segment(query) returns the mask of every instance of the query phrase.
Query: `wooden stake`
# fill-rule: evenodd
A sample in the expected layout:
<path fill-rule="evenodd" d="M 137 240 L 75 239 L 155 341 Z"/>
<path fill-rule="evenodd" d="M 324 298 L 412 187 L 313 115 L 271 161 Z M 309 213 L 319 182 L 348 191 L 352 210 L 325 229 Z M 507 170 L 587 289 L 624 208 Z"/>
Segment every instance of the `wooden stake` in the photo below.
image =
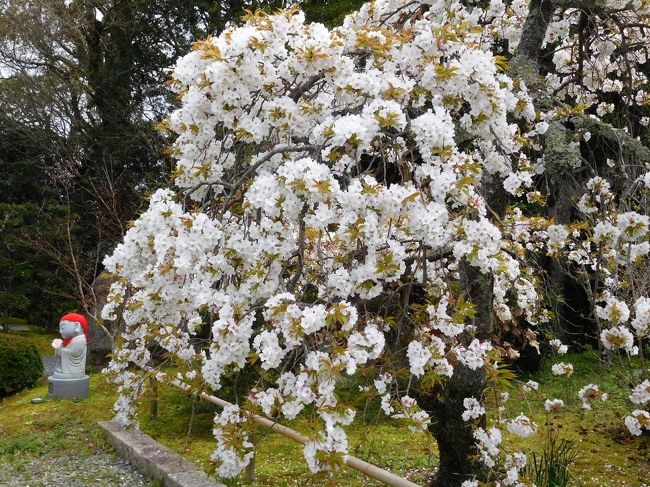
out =
<path fill-rule="evenodd" d="M 255 460 L 256 458 L 255 451 L 249 463 L 246 467 L 245 472 L 245 480 L 250 482 L 254 482 L 256 478 L 255 465 Z"/>

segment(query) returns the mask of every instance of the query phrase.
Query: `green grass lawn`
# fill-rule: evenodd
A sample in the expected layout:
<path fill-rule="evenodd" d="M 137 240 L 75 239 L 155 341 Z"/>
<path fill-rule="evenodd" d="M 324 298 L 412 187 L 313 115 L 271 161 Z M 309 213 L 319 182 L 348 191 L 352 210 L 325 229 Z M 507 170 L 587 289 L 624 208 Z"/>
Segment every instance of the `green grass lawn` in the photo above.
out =
<path fill-rule="evenodd" d="M 565 356 L 562 361 L 574 363 L 575 372 L 571 378 L 553 376 L 550 372 L 551 360 L 545 363 L 542 371 L 530 377 L 519 377 L 524 381 L 532 378 L 540 383 L 540 389 L 547 397 L 564 399 L 565 407 L 562 413 L 548 417 L 543 407 L 544 396 L 540 394 L 524 394 L 519 387 L 512 387 L 510 400 L 506 404 L 509 413 L 524 412 L 540 426 L 538 434 L 526 440 L 505 436 L 505 448 L 539 452 L 544 441 L 547 420 L 566 437 L 575 440 L 579 446 L 579 458 L 573 469 L 576 478 L 575 485 L 592 486 L 641 486 L 648 482 L 650 467 L 648 436 L 630 437 L 622 420 L 633 408 L 627 399 L 629 378 L 622 372 L 613 373 L 599 365 L 595 355 L 584 353 Z M 91 374 L 91 397 L 82 401 L 48 401 L 39 405 L 32 404 L 30 398 L 47 396 L 47 385 L 43 379 L 35 388 L 0 401 L 0 464 L 19 465 L 38 455 L 91 454 L 99 449 L 109 449 L 95 423 L 110 418 L 115 394 L 100 374 Z M 435 466 L 436 447 L 426 435 L 410 433 L 404 424 L 375 417 L 376 406 L 365 423 L 361 417 L 349 427 L 350 453 L 421 484 L 428 469 Z M 141 429 L 162 443 L 207 468 L 214 445 L 211 422 L 218 407 L 187 395 L 174 388 L 160 385 L 159 390 L 158 417 L 150 419 L 146 400 L 141 407 Z M 259 430 L 255 435 L 257 450 L 256 469 L 258 486 L 311 486 L 338 485 L 355 487 L 381 485 L 347 469 L 325 476 L 313 476 L 306 467 L 300 446 L 281 436 Z M 609 400 L 595 405 L 593 412 L 582 410 L 576 392 L 587 383 L 595 383 L 611 395 Z M 307 417 L 284 423 L 304 433 L 311 427 Z M 52 337 L 34 337 L 46 351 Z M 228 485 L 247 485 L 244 481 L 234 480 Z"/>
<path fill-rule="evenodd" d="M 99 449 L 107 449 L 101 430 L 95 425 L 97 421 L 110 419 L 114 393 L 99 374 L 91 375 L 91 386 L 92 393 L 88 399 L 80 401 L 61 401 L 47 400 L 41 404 L 32 404 L 31 399 L 35 397 L 47 397 L 47 385 L 45 379 L 41 379 L 36 387 L 0 400 L 0 456 L 2 460 L 21 463 L 28 461 L 31 456 L 44 455 L 65 455 L 69 454 L 90 455 Z"/>
<path fill-rule="evenodd" d="M 151 420 L 146 413 L 141 416 L 141 429 L 162 443 L 207 468 L 215 443 L 212 433 L 214 415 L 219 409 L 210 403 L 190 398 L 181 394 L 176 389 L 160 388 L 159 413 L 157 419 Z M 434 447 L 424 434 L 415 435 L 409 432 L 405 425 L 396 421 L 367 424 L 357 420 L 348 430 L 350 438 L 350 453 L 422 484 L 427 468 L 432 463 L 428 452 Z M 315 476 L 309 471 L 303 458 L 301 446 L 278 434 L 266 433 L 261 426 L 253 437 L 256 447 L 256 485 L 271 486 L 285 485 L 290 486 L 326 485 L 379 486 L 384 484 L 373 481 L 350 469 L 341 470 L 333 476 Z M 310 423 L 306 417 L 283 424 L 303 433 L 309 433 Z M 242 481 L 234 481 L 231 485 L 247 485 Z M 191 427 L 189 419 L 192 415 L 194 409 Z"/>
<path fill-rule="evenodd" d="M 518 438 L 517 442 L 520 447 L 539 452 L 543 434 L 549 426 L 560 432 L 562 436 L 574 440 L 578 446 L 579 459 L 573 470 L 577 485 L 592 486 L 635 486 L 650 485 L 650 452 L 648 448 L 648 436 L 632 437 L 624 424 L 624 417 L 638 407 L 628 400 L 632 384 L 638 383 L 638 378 L 631 378 L 629 371 L 618 365 L 600 366 L 596 352 L 585 352 L 580 354 L 568 354 L 555 361 L 547 361 L 540 372 L 530 377 L 523 377 L 524 381 L 530 378 L 540 383 L 540 392 L 524 394 L 520 389 L 512 393 L 506 408 L 512 417 L 522 411 L 540 426 L 539 434 L 524 440 Z M 607 401 L 594 403 L 591 411 L 583 409 L 577 392 L 589 383 L 596 384 L 609 395 Z M 550 368 L 557 360 L 574 364 L 575 372 L 569 377 L 551 375 Z M 547 415 L 542 403 L 547 398 L 564 400 L 564 406 L 558 413 Z"/>

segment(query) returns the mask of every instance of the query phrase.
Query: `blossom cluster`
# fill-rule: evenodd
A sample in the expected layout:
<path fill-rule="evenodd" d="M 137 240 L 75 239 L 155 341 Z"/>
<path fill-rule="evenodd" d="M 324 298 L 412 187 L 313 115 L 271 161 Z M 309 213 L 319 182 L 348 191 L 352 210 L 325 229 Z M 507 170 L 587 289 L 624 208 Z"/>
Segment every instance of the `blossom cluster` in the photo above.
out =
<path fill-rule="evenodd" d="M 588 384 L 579 390 L 578 396 L 582 401 L 582 406 L 584 409 L 591 410 L 592 408 L 592 403 L 599 400 L 602 401 L 606 401 L 608 397 L 608 394 L 601 391 L 597 385 L 593 384 Z"/>
<path fill-rule="evenodd" d="M 183 104 L 162 126 L 178 136 L 171 150 L 176 160 L 174 190 L 159 190 L 152 196 L 148 210 L 139 218 L 104 265 L 118 277 L 103 315 L 111 319 L 123 305 L 126 326 L 125 342 L 107 372 L 118 385 L 124 383 L 125 363 L 148 367 L 147 342 L 152 339 L 190 367 L 199 367 L 201 380 L 217 391 L 224 376 L 254 360 L 265 371 L 282 370 L 291 359 L 294 368 L 279 375 L 276 382 L 250 392 L 250 406 L 291 419 L 308 405 L 314 405 L 323 425 L 322 434 L 304 448 L 311 469 L 328 467 L 314 460 L 318 451 L 331 455 L 347 448 L 343 427 L 353 416 L 338 404 L 335 392 L 341 376 L 350 374 L 382 356 L 387 328 L 378 317 L 360 315 L 354 301 L 372 299 L 395 288 L 406 274 L 436 285 L 439 293 L 428 309 L 429 320 L 422 327 L 441 334 L 416 333 L 407 350 L 411 372 L 417 377 L 429 372 L 443 378 L 453 375 L 452 356 L 473 370 L 484 366 L 491 344 L 475 340 L 466 345 L 457 337 L 465 331 L 464 320 L 452 318 L 447 268 L 462 259 L 515 285 L 516 302 L 500 301 L 502 312 L 519 305 L 531 316 L 538 297 L 519 279 L 519 264 L 502 247 L 502 231 L 489 221 L 479 187 L 482 174 L 508 174 L 515 159 L 523 169 L 528 163 L 517 151 L 523 146 L 511 117 L 531 124 L 535 114 L 524 86 L 515 87 L 511 79 L 499 70 L 474 8 L 433 9 L 396 27 L 381 20 L 394 9 L 416 10 L 417 6 L 393 0 L 366 5 L 335 30 L 304 22 L 304 15 L 294 8 L 274 15 L 250 14 L 245 25 L 197 43 L 191 53 L 179 60 L 170 82 Z M 222 476 L 234 476 L 249 456 L 245 450 L 238 456 L 229 450 L 226 422 L 238 427 L 245 417 L 228 414 L 217 419 L 215 460 Z M 407 395 L 396 402 L 388 396 L 383 405 L 394 417 L 409 419 L 417 429 L 426 429 L 428 418 Z M 401 169 L 401 180 L 390 182 L 359 170 L 359 161 L 366 157 Z M 197 352 L 192 345 L 192 335 L 207 326 L 213 338 L 208 349 Z M 419 255 L 444 251 L 451 260 L 446 267 Z M 459 129 L 476 141 L 462 147 L 456 143 Z M 385 382 L 379 380 L 377 390 L 386 397 Z M 407 149 L 418 156 L 404 159 Z M 304 299 L 308 285 L 313 298 Z"/>

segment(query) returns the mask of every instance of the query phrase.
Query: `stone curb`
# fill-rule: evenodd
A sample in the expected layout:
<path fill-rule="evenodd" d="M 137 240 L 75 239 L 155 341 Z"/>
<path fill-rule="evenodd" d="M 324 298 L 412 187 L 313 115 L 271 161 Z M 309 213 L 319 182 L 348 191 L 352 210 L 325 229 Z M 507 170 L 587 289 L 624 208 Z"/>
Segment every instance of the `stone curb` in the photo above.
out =
<path fill-rule="evenodd" d="M 166 487 L 224 487 L 223 485 L 212 480 L 192 462 L 186 460 L 178 454 L 161 445 L 149 436 L 136 430 L 127 430 L 113 421 L 98 422 L 99 427 L 104 431 L 109 441 L 120 455 L 136 467 L 140 472 L 158 480 L 162 480 Z"/>

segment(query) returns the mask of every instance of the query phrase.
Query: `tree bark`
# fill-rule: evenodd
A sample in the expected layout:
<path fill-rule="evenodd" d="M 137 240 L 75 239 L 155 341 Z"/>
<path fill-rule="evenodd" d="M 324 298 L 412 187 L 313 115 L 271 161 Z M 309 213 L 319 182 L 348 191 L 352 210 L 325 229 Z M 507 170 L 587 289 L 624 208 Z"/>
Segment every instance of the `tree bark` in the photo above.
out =
<path fill-rule="evenodd" d="M 473 370 L 463 364 L 457 364 L 452 375 L 447 382 L 441 396 L 430 396 L 423 399 L 421 406 L 435 419 L 430 428 L 438 444 L 440 459 L 439 466 L 429 485 L 433 487 L 457 487 L 483 468 L 471 458 L 476 453 L 473 432 L 476 422 L 470 425 L 461 418 L 464 410 L 463 400 L 468 397 L 482 398 L 486 385 L 486 376 L 483 368 Z M 493 280 L 491 275 L 485 275 L 464 260 L 460 265 L 461 283 L 470 300 L 477 307 L 477 314 L 472 324 L 477 327 L 478 337 L 487 337 L 492 331 Z M 466 334 L 463 338 L 467 346 L 472 337 Z M 485 416 L 477 426 L 485 427 Z"/>
<path fill-rule="evenodd" d="M 467 397 L 480 397 L 485 388 L 485 374 L 482 369 L 472 370 L 463 365 L 457 365 L 452 376 L 447 383 L 442 400 L 434 400 L 429 404 L 422 404 L 422 407 L 435 416 L 435 422 L 429 429 L 437 440 L 440 458 L 439 466 L 429 483 L 430 487 L 456 487 L 461 485 L 463 481 L 468 480 L 472 475 L 480 472 L 481 468 L 471 457 L 475 452 L 475 441 L 472 435 L 473 428 L 464 421 L 461 416 L 464 410 L 463 399 Z"/>
<path fill-rule="evenodd" d="M 432 395 L 418 398 L 420 405 L 435 419 L 430 428 L 438 443 L 440 455 L 440 464 L 429 484 L 430 487 L 458 487 L 465 481 L 480 473 L 484 467 L 473 459 L 476 450 L 473 432 L 476 426 L 485 426 L 485 421 L 469 425 L 461 418 L 464 410 L 463 400 L 468 397 L 482 398 L 486 387 L 486 375 L 484 369 L 472 370 L 458 363 L 440 395 Z M 545 35 L 555 7 L 549 0 L 532 0 L 517 51 L 511 62 L 511 72 L 524 82 L 529 89 L 538 109 L 553 103 L 545 92 L 539 75 L 538 58 Z M 464 293 L 477 310 L 471 324 L 475 327 L 474 335 L 464 334 L 460 338 L 466 345 L 475 337 L 481 340 L 489 340 L 493 332 L 493 276 L 484 274 L 463 259 L 459 267 L 461 285 Z M 504 217 L 508 200 L 508 196 L 498 175 L 484 175 L 481 187 L 481 193 L 488 207 L 489 218 L 497 224 Z"/>
<path fill-rule="evenodd" d="M 549 123 L 549 127 L 542 140 L 545 164 L 545 172 L 548 184 L 549 207 L 548 216 L 554 218 L 556 223 L 565 225 L 571 222 L 575 199 L 583 184 L 586 173 L 580 174 L 575 170 L 582 165 L 580 149 L 570 144 L 572 135 L 560 121 L 554 120 Z M 539 72 L 538 59 L 548 26 L 559 0 L 531 0 L 529 13 L 522 31 L 522 39 L 511 62 L 511 71 L 529 87 L 536 110 L 550 110 L 553 106 L 553 101 L 544 88 L 542 79 Z M 568 272 L 562 262 L 552 259 L 548 271 L 550 297 L 556 311 L 556 333 L 564 340 L 571 340 L 571 332 L 579 331 L 575 328 L 583 325 L 575 322 L 580 310 L 573 309 L 574 303 L 568 303 L 569 294 L 576 294 L 567 288 Z"/>
<path fill-rule="evenodd" d="M 473 370 L 460 363 L 455 366 L 453 375 L 447 382 L 441 394 L 419 398 L 420 405 L 434 418 L 430 430 L 438 443 L 440 458 L 440 465 L 429 483 L 429 487 L 458 487 L 465 481 L 480 473 L 483 467 L 473 459 L 476 449 L 472 431 L 478 426 L 485 427 L 485 416 L 477 423 L 468 424 L 461 418 L 465 408 L 463 402 L 466 397 L 482 398 L 486 387 L 486 374 L 483 368 Z M 482 341 L 490 339 L 493 333 L 493 290 L 494 280 L 492 275 L 483 273 L 463 259 L 459 267 L 460 281 L 463 291 L 467 298 L 475 307 L 476 313 L 470 324 L 475 328 L 472 334 L 465 333 L 460 337 L 465 347 L 475 338 Z M 504 218 L 508 197 L 499 176 L 485 174 L 480 190 L 489 208 L 490 221 L 497 222 Z"/>

